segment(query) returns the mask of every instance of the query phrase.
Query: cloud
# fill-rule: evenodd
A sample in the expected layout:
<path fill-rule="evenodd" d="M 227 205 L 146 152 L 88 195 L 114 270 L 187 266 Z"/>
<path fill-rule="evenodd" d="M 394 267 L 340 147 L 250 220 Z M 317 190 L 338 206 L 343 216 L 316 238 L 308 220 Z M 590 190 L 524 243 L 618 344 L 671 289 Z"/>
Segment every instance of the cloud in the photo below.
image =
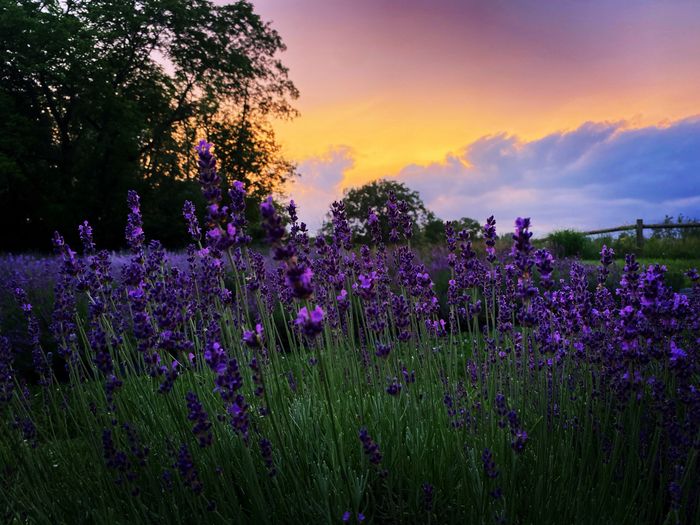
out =
<path fill-rule="evenodd" d="M 346 171 L 352 168 L 354 163 L 351 149 L 346 146 L 336 146 L 331 148 L 323 155 L 307 158 L 299 163 L 298 168 L 301 178 L 292 182 L 287 188 L 287 192 L 299 207 L 300 220 L 305 222 L 311 232 L 315 232 L 319 229 L 331 203 L 342 195 L 342 184 Z"/>
<path fill-rule="evenodd" d="M 504 134 L 485 137 L 469 145 L 458 154 L 448 155 L 443 161 L 425 165 L 408 165 L 394 176 L 419 192 L 429 208 L 442 218 L 451 219 L 468 216 L 481 220 L 492 213 L 508 224 L 516 216 L 531 216 L 536 229 L 542 232 L 569 227 L 587 229 L 631 223 L 637 218 L 656 220 L 667 214 L 700 215 L 700 118 L 694 117 L 667 125 L 630 129 L 623 123 L 586 123 L 575 130 L 555 133 L 533 141 L 526 141 Z"/>
<path fill-rule="evenodd" d="M 633 223 L 637 217 L 656 222 L 667 214 L 700 217 L 700 117 L 693 117 L 664 125 L 629 129 L 625 122 L 586 123 L 573 130 L 553 133 L 536 140 L 524 141 L 515 136 L 504 134 L 483 137 L 455 153 L 450 153 L 441 161 L 425 165 L 411 164 L 388 176 L 400 180 L 420 193 L 428 208 L 444 219 L 471 217 L 481 220 L 492 214 L 508 229 L 516 216 L 531 216 L 537 235 L 559 228 L 589 229 Z M 336 148 L 324 156 L 301 162 L 300 170 L 304 176 L 295 191 L 304 187 L 303 196 L 309 207 L 308 213 L 302 211 L 303 217 L 317 217 L 315 224 L 319 224 L 330 202 L 340 196 L 344 172 L 352 166 L 352 152 L 347 148 Z"/>

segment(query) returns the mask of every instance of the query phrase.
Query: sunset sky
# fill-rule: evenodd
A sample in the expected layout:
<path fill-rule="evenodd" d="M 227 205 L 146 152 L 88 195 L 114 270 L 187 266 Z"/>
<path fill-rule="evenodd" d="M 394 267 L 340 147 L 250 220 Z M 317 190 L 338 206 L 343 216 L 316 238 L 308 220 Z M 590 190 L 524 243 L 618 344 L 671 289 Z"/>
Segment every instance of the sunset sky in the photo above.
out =
<path fill-rule="evenodd" d="M 468 215 L 481 220 L 492 212 L 506 224 L 516 215 L 532 216 L 536 231 L 565 227 L 590 228 L 632 222 L 638 217 L 652 221 L 677 212 L 700 217 L 700 1 L 570 1 L 344 0 L 253 0 L 257 12 L 279 32 L 289 49 L 281 57 L 302 95 L 295 105 L 302 115 L 294 121 L 275 125 L 287 155 L 298 163 L 302 178 L 289 192 L 300 203 L 302 219 L 317 229 L 329 203 L 346 188 L 380 177 L 398 178 L 420 192 L 429 208 L 446 220 Z"/>

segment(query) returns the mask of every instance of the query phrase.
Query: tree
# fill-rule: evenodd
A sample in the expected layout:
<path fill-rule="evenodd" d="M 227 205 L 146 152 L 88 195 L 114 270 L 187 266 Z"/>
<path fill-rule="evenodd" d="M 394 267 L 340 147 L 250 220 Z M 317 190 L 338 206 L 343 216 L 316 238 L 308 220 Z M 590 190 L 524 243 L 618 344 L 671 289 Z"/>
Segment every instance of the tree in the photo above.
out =
<path fill-rule="evenodd" d="M 444 242 L 445 236 L 445 220 L 434 218 L 426 223 L 421 232 L 422 241 L 430 245 Z M 466 217 L 461 218 L 461 219 L 450 221 L 453 229 L 458 233 L 463 230 L 468 231 L 472 239 L 476 239 L 482 237 L 482 229 L 481 225 L 477 220 Z"/>
<path fill-rule="evenodd" d="M 408 214 L 412 220 L 416 233 L 434 218 L 434 214 L 426 208 L 418 192 L 409 188 L 402 182 L 384 179 L 380 179 L 366 184 L 360 187 L 345 190 L 343 200 L 348 221 L 354 240 L 361 242 L 371 242 L 371 237 L 367 227 L 367 219 L 371 210 L 375 211 L 379 218 L 379 223 L 384 239 L 388 239 L 390 229 L 386 213 L 386 203 L 391 193 L 394 193 L 398 201 L 404 201 L 407 206 Z M 323 234 L 330 234 L 332 230 L 330 211 L 322 227 Z"/>
<path fill-rule="evenodd" d="M 14 249 L 47 247 L 53 229 L 62 229 L 69 237 L 84 218 L 94 223 L 102 245 L 120 246 L 126 208 L 124 203 L 127 188 L 142 192 L 146 225 L 155 227 L 154 235 L 175 242 L 183 230 L 179 221 L 182 198 L 198 198 L 193 147 L 200 137 L 220 142 L 217 153 L 225 167 L 221 172 L 228 184 L 235 178 L 248 183 L 256 196 L 273 191 L 294 173 L 294 166 L 283 159 L 268 120 L 272 118 L 291 118 L 297 115 L 290 102 L 299 95 L 277 55 L 286 48 L 277 32 L 259 18 L 247 0 L 217 7 L 207 0 L 0 0 L 0 184 L 0 217 L 5 228 L 3 247 Z"/>

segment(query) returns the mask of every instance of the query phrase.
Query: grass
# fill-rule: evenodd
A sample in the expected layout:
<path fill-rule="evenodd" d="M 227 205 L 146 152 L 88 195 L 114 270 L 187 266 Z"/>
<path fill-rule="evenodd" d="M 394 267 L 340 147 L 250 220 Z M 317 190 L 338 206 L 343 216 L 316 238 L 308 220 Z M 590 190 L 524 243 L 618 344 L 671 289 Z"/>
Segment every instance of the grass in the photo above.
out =
<path fill-rule="evenodd" d="M 337 340 L 323 349 L 326 368 L 308 365 L 309 353 L 276 358 L 278 371 L 294 371 L 299 386 L 293 393 L 282 376 L 271 377 L 266 385 L 272 417 L 254 417 L 254 435 L 268 436 L 274 441 L 277 476 L 269 479 L 256 445 L 247 446 L 228 424 L 214 424 L 214 447 L 200 450 L 192 443 L 184 400 L 186 391 L 197 391 L 209 414 L 222 413 L 221 399 L 211 391 L 212 374 L 203 369 L 182 374 L 170 395 L 157 395 L 157 382 L 141 379 L 126 380 L 112 415 L 102 403 L 94 416 L 84 401 L 104 398 L 100 383 L 93 382 L 76 385 L 63 411 L 53 398 L 47 418 L 36 422 L 41 431 L 37 448 L 6 435 L 0 452 L 6 472 L 5 503 L 11 509 L 22 509 L 39 522 L 86 523 L 180 522 L 221 522 L 290 523 L 296 515 L 315 523 L 337 523 L 344 509 L 370 514 L 377 523 L 486 523 L 513 516 L 519 523 L 631 523 L 658 518 L 660 502 L 648 499 L 650 478 L 643 460 L 637 461 L 625 434 L 611 432 L 614 425 L 640 429 L 643 410 L 641 405 L 619 414 L 609 413 L 600 424 L 600 436 L 592 433 L 594 414 L 606 413 L 604 403 L 581 397 L 572 402 L 565 391 L 559 392 L 562 410 L 556 422 L 543 419 L 549 404 L 544 383 L 524 388 L 524 374 L 507 361 L 493 364 L 488 379 L 471 384 L 461 364 L 478 357 L 465 341 L 455 341 L 438 353 L 429 348 L 398 347 L 390 362 L 378 364 L 379 371 L 358 369 L 355 349 Z M 120 428 L 108 420 L 113 416 L 134 425 L 150 452 L 134 481 L 114 485 L 115 473 L 103 467 L 101 429 L 110 427 L 124 450 L 129 446 Z M 447 391 L 457 406 L 471 412 L 474 404 L 489 397 L 480 392 L 503 392 L 530 435 L 526 452 L 518 456 L 511 449 L 512 435 L 486 405 L 472 422 L 456 428 L 442 401 Z M 170 444 L 189 442 L 206 495 L 195 498 L 177 478 Z M 399 360 L 418 372 L 415 384 L 406 385 L 398 397 L 389 396 L 375 385 L 395 373 Z M 384 454 L 380 468 L 368 463 L 356 433 L 365 425 Z M 496 481 L 484 477 L 481 455 L 486 446 L 492 451 L 500 474 Z M 435 486 L 435 512 L 425 512 L 422 501 L 422 483 Z M 170 491 L 161 484 L 163 469 L 172 470 L 176 483 Z M 451 385 L 443 390 L 436 379 L 442 369 L 450 370 Z M 598 442 L 605 433 L 612 436 L 609 453 L 602 452 Z M 624 474 L 617 480 L 613 473 L 624 455 Z M 564 384 L 568 373 L 565 365 L 553 379 Z M 321 375 L 327 373 L 330 396 L 324 396 Z M 496 501 L 488 494 L 498 486 L 505 495 Z M 587 378 L 587 371 L 578 369 L 577 380 Z M 255 400 L 252 389 L 246 388 L 246 399 Z M 282 429 L 276 434 L 271 423 L 273 418 Z M 136 485 L 141 494 L 129 495 Z M 207 510 L 214 501 L 217 510 Z M 57 389 L 49 397 L 62 395 Z"/>

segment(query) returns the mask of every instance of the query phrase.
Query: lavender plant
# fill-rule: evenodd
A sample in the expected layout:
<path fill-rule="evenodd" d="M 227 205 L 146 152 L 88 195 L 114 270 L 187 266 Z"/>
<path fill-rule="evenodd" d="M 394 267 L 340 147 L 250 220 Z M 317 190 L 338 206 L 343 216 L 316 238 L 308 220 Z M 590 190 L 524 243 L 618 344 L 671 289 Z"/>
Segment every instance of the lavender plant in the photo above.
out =
<path fill-rule="evenodd" d="M 532 249 L 530 218 L 516 219 L 511 252 L 500 258 L 496 251 L 496 221 L 490 216 L 483 227 L 486 258 L 479 257 L 469 232 L 446 228 L 448 293 L 441 305 L 432 275 L 408 247 L 412 229 L 400 201 L 387 202 L 391 240 L 374 231 L 374 245 L 353 247 L 342 205 L 333 204 L 333 236 L 311 241 L 293 203 L 289 207 L 289 231 L 270 198 L 260 208 L 272 258 L 250 248 L 245 230 L 245 187 L 237 181 L 226 195 L 221 189 L 212 145 L 202 141 L 197 148 L 202 188 L 208 204 L 201 227 L 193 203 L 185 202 L 183 228 L 193 242 L 178 265 L 169 261 L 159 244 L 145 238 L 138 195 L 130 191 L 126 236 L 131 255 L 118 261 L 95 248 L 89 224 L 78 227 L 84 253 L 77 254 L 56 234 L 55 299 L 44 334 L 32 303 L 18 274 L 3 276 L 25 329 L 34 373 L 19 374 L 11 338 L 0 335 L 0 511 L 6 523 L 506 523 L 694 523 L 699 514 L 700 380 L 700 281 L 696 270 L 687 275 L 695 283 L 691 294 L 675 293 L 665 283 L 663 265 L 642 266 L 627 255 L 619 284 L 609 282 L 615 254 L 604 246 L 597 277 L 591 280 L 583 265 L 572 264 L 567 278 L 553 279 L 556 262 L 549 251 Z M 54 355 L 43 347 L 50 340 L 58 351 Z"/>

